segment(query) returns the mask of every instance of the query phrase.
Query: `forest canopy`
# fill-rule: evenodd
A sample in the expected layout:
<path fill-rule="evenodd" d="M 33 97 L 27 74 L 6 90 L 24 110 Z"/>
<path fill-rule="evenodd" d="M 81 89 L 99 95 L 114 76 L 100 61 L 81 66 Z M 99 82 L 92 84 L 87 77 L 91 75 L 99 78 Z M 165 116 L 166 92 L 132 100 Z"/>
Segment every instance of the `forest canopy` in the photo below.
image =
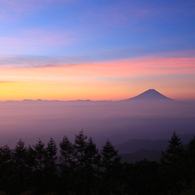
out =
<path fill-rule="evenodd" d="M 76 136 L 72 143 L 67 136 L 64 136 L 58 147 L 52 137 L 46 145 L 40 138 L 34 145 L 26 147 L 24 141 L 20 140 L 12 150 L 8 145 L 0 146 L 0 195 L 9 195 L 50 194 L 62 195 L 67 194 L 134 194 L 163 194 L 195 194 L 195 137 L 184 147 L 179 136 L 174 132 L 169 141 L 169 144 L 166 150 L 162 152 L 161 162 L 149 161 L 147 159 L 134 163 L 122 163 L 118 152 L 109 140 L 99 149 L 97 147 L 92 138 L 86 136 L 82 130 Z"/>

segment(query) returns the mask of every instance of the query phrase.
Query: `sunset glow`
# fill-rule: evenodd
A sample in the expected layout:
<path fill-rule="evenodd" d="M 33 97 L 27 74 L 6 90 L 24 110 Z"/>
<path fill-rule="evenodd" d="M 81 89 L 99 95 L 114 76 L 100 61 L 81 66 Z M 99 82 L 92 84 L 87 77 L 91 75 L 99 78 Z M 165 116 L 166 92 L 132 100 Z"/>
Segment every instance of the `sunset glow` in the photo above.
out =
<path fill-rule="evenodd" d="M 94 100 L 119 100 L 132 97 L 149 88 L 154 88 L 175 99 L 182 100 L 195 100 L 195 56 L 194 37 L 195 29 L 194 24 L 195 15 L 193 9 L 195 5 L 193 1 L 180 1 L 176 4 L 172 2 L 164 2 L 159 6 L 152 0 L 147 3 L 132 1 L 119 1 L 115 0 L 111 3 L 107 2 L 67 1 L 57 0 L 26 1 L 0 0 L 0 24 L 2 28 L 0 35 L 0 101 L 29 99 L 62 100 L 89 99 Z"/>

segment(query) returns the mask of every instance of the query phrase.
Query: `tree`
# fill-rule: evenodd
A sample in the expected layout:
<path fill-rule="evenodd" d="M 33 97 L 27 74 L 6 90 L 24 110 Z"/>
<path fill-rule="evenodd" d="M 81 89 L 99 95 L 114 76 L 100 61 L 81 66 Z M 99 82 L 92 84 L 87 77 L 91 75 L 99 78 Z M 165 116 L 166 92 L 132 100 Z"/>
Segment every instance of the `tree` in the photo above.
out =
<path fill-rule="evenodd" d="M 46 151 L 45 160 L 44 158 L 45 166 L 44 170 L 46 189 L 47 187 L 46 191 L 51 192 L 51 191 L 55 191 L 57 178 L 57 169 L 56 165 L 57 155 L 57 148 L 54 140 L 52 139 L 54 138 L 50 138 L 50 139 L 45 150 Z"/>
<path fill-rule="evenodd" d="M 14 191 L 20 191 L 24 190 L 26 186 L 25 185 L 26 179 L 29 174 L 29 172 L 27 160 L 28 152 L 26 146 L 25 148 L 25 143 L 21 140 L 20 139 L 16 145 L 15 149 L 13 151 L 13 159 L 14 173 L 15 171 L 14 178 L 17 190 L 16 188 Z"/>
<path fill-rule="evenodd" d="M 178 135 L 177 135 L 174 131 L 173 134 L 170 140 L 169 139 L 169 144 L 167 149 L 165 150 L 167 151 L 162 151 L 162 155 L 161 162 L 164 164 L 173 164 L 173 165 L 177 163 L 179 159 L 180 160 L 181 159 L 183 151 L 183 146 L 181 140 Z"/>
<path fill-rule="evenodd" d="M 103 147 L 101 151 L 102 160 L 102 164 L 101 162 L 103 168 L 106 173 L 109 173 L 110 169 L 115 165 L 120 164 L 120 157 L 118 156 L 118 152 L 114 147 L 108 139 L 107 141 Z"/>
<path fill-rule="evenodd" d="M 101 157 L 95 143 L 93 141 L 91 137 L 87 140 L 85 151 L 85 165 L 84 163 L 85 169 L 84 168 L 85 174 L 85 183 L 87 184 L 86 187 L 85 191 L 89 192 L 89 193 L 94 189 L 98 187 L 99 173 L 100 163 Z"/>
<path fill-rule="evenodd" d="M 63 168 L 66 168 L 72 164 L 73 158 L 73 146 L 72 144 L 67 137 L 68 136 L 64 136 L 62 142 L 60 142 L 60 155 L 61 153 L 60 160 L 62 166 L 63 164 Z"/>
<path fill-rule="evenodd" d="M 85 151 L 85 165 L 92 174 L 93 170 L 93 169 L 97 168 L 98 165 L 99 167 L 100 159 L 100 155 L 95 143 L 94 143 L 92 138 L 90 137 L 87 143 L 86 142 L 86 147 L 84 153 Z"/>
<path fill-rule="evenodd" d="M 132 176 L 130 175 L 134 181 L 133 182 L 133 186 L 132 186 L 138 194 L 157 194 L 161 191 L 161 187 L 162 183 L 158 182 L 160 181 L 159 176 L 159 164 L 156 162 L 151 162 L 146 159 L 143 160 L 138 162 L 137 161 L 134 165 L 134 170 L 136 173 L 134 176 L 132 174 Z M 141 185 L 141 189 L 140 187 Z"/>
<path fill-rule="evenodd" d="M 10 179 L 13 173 L 13 168 L 12 155 L 12 151 L 9 147 L 8 145 L 4 145 L 6 146 L 0 147 L 0 171 L 1 175 L 0 180 L 0 190 L 7 191 L 9 191 L 10 190 L 9 185 L 10 187 L 11 183 Z"/>
<path fill-rule="evenodd" d="M 180 185 L 179 182 L 181 182 L 185 173 L 184 165 L 183 160 L 183 145 L 180 138 L 179 137 L 174 131 L 173 134 L 169 142 L 168 148 L 164 151 L 162 151 L 162 155 L 161 162 L 162 172 L 163 180 L 167 182 L 166 185 L 165 190 L 171 190 L 175 193 L 178 194 L 180 189 Z"/>
<path fill-rule="evenodd" d="M 102 146 L 101 155 L 101 163 L 103 183 L 104 188 L 106 193 L 110 194 L 114 193 L 115 194 L 121 193 L 117 191 L 117 186 L 119 185 L 121 169 L 121 164 L 120 160 L 121 160 L 120 156 L 118 156 L 118 152 L 114 147 L 108 139 L 107 141 L 103 147 Z"/>
<path fill-rule="evenodd" d="M 44 143 L 43 144 L 42 140 L 39 139 L 36 145 L 34 145 L 32 149 L 34 150 L 32 151 L 34 158 L 35 162 L 34 167 L 35 165 L 35 171 L 39 171 L 38 172 L 42 171 L 45 167 L 46 150 Z"/>
<path fill-rule="evenodd" d="M 193 137 L 192 141 L 191 139 L 187 146 L 186 158 L 187 160 L 188 174 L 190 181 L 194 181 L 193 180 L 195 181 L 195 165 L 194 167 L 195 163 L 195 137 Z"/>
<path fill-rule="evenodd" d="M 47 168 L 49 168 L 55 170 L 56 168 L 57 152 L 57 148 L 54 140 L 52 139 L 54 138 L 50 138 L 50 139 L 47 145 L 46 152 L 46 156 L 45 154 L 46 158 L 45 159 L 46 163 L 45 163 Z"/>
<path fill-rule="evenodd" d="M 75 138 L 73 146 L 74 148 L 74 154 L 75 162 L 77 165 L 77 167 L 82 168 L 84 164 L 85 150 L 87 145 L 86 140 L 87 140 L 87 136 L 84 135 L 83 130 L 81 130 L 78 135 L 75 135 Z"/>
<path fill-rule="evenodd" d="M 37 188 L 36 189 L 35 193 L 37 194 L 41 194 L 45 190 L 46 186 L 45 179 L 45 174 L 46 160 L 46 149 L 44 143 L 43 143 L 40 138 L 37 143 L 31 148 L 31 153 L 32 157 L 34 160 L 33 184 L 34 183 L 33 185 Z"/>
<path fill-rule="evenodd" d="M 84 193 L 84 178 L 85 160 L 85 152 L 87 144 L 86 142 L 87 138 L 86 134 L 85 136 L 82 129 L 77 136 L 76 134 L 73 146 L 74 150 L 74 164 L 75 176 L 75 180 L 74 180 L 77 186 L 78 186 L 78 189 L 81 195 L 82 194 Z"/>
<path fill-rule="evenodd" d="M 61 142 L 60 143 L 60 181 L 61 191 L 68 193 L 68 191 L 70 191 L 72 185 L 73 175 L 73 157 L 74 149 L 72 144 L 67 137 L 68 136 L 64 136 Z"/>

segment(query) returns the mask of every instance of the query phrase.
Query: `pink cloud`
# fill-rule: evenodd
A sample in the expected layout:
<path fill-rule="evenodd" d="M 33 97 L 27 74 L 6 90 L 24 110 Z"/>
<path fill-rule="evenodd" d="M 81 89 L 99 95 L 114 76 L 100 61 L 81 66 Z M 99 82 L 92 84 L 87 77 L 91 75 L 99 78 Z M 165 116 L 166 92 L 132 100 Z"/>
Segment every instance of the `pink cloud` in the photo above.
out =
<path fill-rule="evenodd" d="M 109 78 L 138 77 L 148 75 L 167 75 L 176 74 L 174 75 L 181 74 L 194 74 L 195 70 L 195 58 L 166 58 L 159 57 L 155 58 L 139 58 L 135 59 L 119 60 L 102 62 L 79 64 L 72 66 L 63 65 L 63 62 L 55 67 L 56 66 L 50 67 L 44 67 L 49 71 L 53 72 L 57 71 L 59 75 L 69 76 L 72 75 L 78 77 L 82 77 L 93 78 L 98 77 Z"/>
<path fill-rule="evenodd" d="M 157 75 L 162 74 L 160 75 L 169 74 L 195 74 L 195 58 L 191 57 L 154 57 L 136 58 L 128 59 L 116 60 L 101 62 L 96 62 L 92 63 L 88 62 L 79 62 L 79 59 L 76 59 L 76 57 L 69 58 L 61 56 L 62 57 L 53 56 L 55 57 L 39 56 L 0 56 L 0 66 L 2 67 L 29 68 L 33 67 L 46 69 L 49 71 L 54 71 L 54 69 L 60 74 L 64 75 L 64 74 L 77 76 L 96 77 L 128 77 L 142 75 Z M 74 60 L 76 60 L 74 64 Z"/>
<path fill-rule="evenodd" d="M 194 72 L 195 70 L 195 58 L 169 58 L 157 57 L 155 58 L 142 58 L 126 60 L 124 61 L 124 65 L 122 66 L 126 66 L 128 70 L 136 73 L 145 74 L 165 74 L 186 73 L 190 74 Z"/>

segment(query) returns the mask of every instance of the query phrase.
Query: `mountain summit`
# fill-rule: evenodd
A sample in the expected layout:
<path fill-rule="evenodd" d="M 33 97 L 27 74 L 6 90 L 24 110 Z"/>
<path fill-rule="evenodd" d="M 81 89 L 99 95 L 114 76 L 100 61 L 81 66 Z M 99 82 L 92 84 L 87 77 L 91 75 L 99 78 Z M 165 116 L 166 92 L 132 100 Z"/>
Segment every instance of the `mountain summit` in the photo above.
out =
<path fill-rule="evenodd" d="M 173 100 L 169 98 L 160 93 L 154 89 L 150 89 L 132 98 L 126 100 Z"/>

